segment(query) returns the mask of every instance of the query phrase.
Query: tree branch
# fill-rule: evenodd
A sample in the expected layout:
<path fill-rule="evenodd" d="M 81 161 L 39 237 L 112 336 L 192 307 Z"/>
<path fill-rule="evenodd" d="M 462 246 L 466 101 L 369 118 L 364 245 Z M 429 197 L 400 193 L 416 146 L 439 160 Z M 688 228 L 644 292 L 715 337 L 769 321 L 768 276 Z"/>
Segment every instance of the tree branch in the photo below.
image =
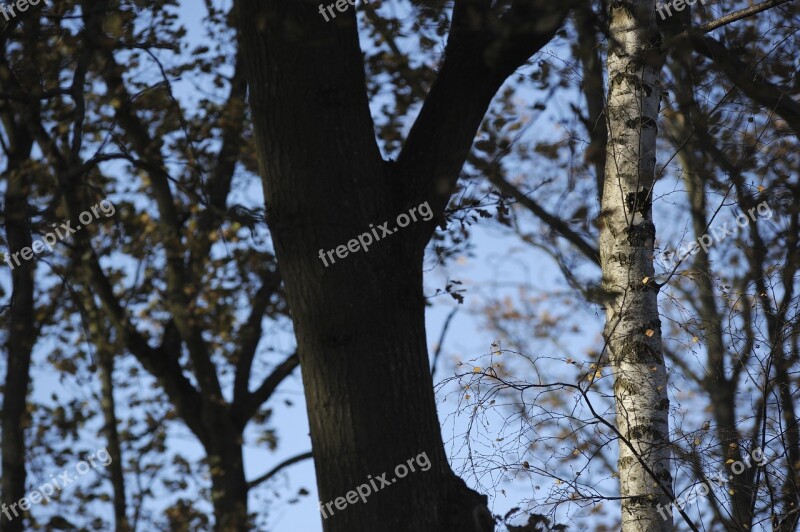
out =
<path fill-rule="evenodd" d="M 730 24 L 739 20 L 744 19 L 785 3 L 791 2 L 795 0 L 768 0 L 758 4 L 754 5 L 744 9 L 739 10 L 697 27 L 696 31 L 707 33 L 725 25 Z"/>
<path fill-rule="evenodd" d="M 188 286 L 184 263 L 185 252 L 181 237 L 182 226 L 169 183 L 168 172 L 160 150 L 161 143 L 156 141 L 150 134 L 145 123 L 139 118 L 133 105 L 133 99 L 126 87 L 118 64 L 112 50 L 93 41 L 92 36 L 86 35 L 87 41 L 95 45 L 104 65 L 100 73 L 108 89 L 108 95 L 117 99 L 116 118 L 134 149 L 143 159 L 152 165 L 150 172 L 152 186 L 159 213 L 159 224 L 164 237 L 163 241 L 167 259 L 166 277 L 168 298 L 166 302 L 176 326 L 187 346 L 202 391 L 221 403 L 223 399 L 217 372 L 200 330 L 194 324 L 189 297 L 186 290 Z M 108 2 L 90 4 L 83 0 L 84 21 L 87 27 L 100 23 L 108 9 Z"/>
<path fill-rule="evenodd" d="M 453 318 L 460 308 L 455 306 L 448 315 L 443 325 L 442 329 L 436 348 L 432 361 L 431 370 L 431 377 L 433 378 L 435 374 L 438 360 L 442 351 L 445 337 Z"/>
<path fill-rule="evenodd" d="M 261 286 L 253 298 L 253 304 L 249 317 L 239 330 L 240 345 L 234 358 L 236 362 L 236 371 L 234 385 L 233 405 L 234 409 L 247 400 L 249 383 L 252 369 L 252 363 L 262 332 L 262 321 L 272 295 L 280 287 L 281 279 L 278 271 L 265 273 Z"/>
<path fill-rule="evenodd" d="M 516 187 L 498 175 L 489 176 L 491 183 L 498 187 L 500 191 L 511 196 L 554 230 L 561 236 L 572 244 L 586 257 L 595 264 L 599 266 L 599 251 L 569 227 L 569 225 L 559 218 L 549 213 L 535 201 Z"/>
<path fill-rule="evenodd" d="M 255 413 L 261 405 L 269 399 L 283 380 L 290 375 L 299 364 L 299 357 L 296 351 L 287 358 L 273 370 L 271 374 L 264 380 L 257 390 L 249 394 L 243 402 L 233 409 L 233 413 L 240 427 L 243 427 Z"/>
<path fill-rule="evenodd" d="M 405 187 L 406 201 L 427 198 L 436 214 L 433 219 L 439 222 L 455 185 L 476 133 L 492 99 L 506 78 L 553 38 L 575 0 L 556 3 L 514 1 L 509 11 L 499 18 L 489 12 L 489 3 L 481 0 L 456 0 L 453 13 L 453 21 L 446 48 L 444 63 L 431 89 L 399 155 L 396 170 Z M 426 228 L 424 242 L 429 239 L 435 225 L 432 221 Z"/>
<path fill-rule="evenodd" d="M 268 480 L 285 468 L 308 458 L 313 458 L 313 453 L 309 451 L 285 460 L 263 475 L 246 483 L 249 490 Z"/>
<path fill-rule="evenodd" d="M 720 42 L 710 37 L 698 36 L 692 36 L 691 38 L 694 49 L 699 53 L 711 59 L 718 68 L 746 95 L 754 101 L 763 106 L 774 111 L 790 125 L 796 135 L 800 136 L 800 104 L 787 95 L 787 91 L 767 80 L 759 74 L 754 72 L 751 67 L 740 60 L 733 54 Z"/>

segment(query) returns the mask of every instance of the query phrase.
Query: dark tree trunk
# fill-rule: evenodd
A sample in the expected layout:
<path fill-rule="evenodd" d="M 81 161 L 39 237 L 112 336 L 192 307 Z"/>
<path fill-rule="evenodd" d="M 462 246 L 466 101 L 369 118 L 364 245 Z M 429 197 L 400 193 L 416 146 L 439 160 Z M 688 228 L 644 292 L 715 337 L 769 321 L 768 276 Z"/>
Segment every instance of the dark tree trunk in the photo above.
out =
<path fill-rule="evenodd" d="M 488 517 L 485 499 L 470 489 L 451 472 L 443 447 L 428 363 L 422 287 L 422 256 L 424 249 L 418 228 L 408 227 L 362 251 L 325 266 L 318 256 L 320 248 L 331 250 L 388 220 L 392 228 L 396 215 L 420 203 L 404 201 L 376 147 L 364 89 L 364 75 L 356 32 L 333 32 L 331 27 L 314 25 L 315 34 L 283 40 L 280 34 L 294 31 L 288 22 L 281 29 L 273 17 L 268 24 L 266 49 L 255 32 L 250 32 L 250 46 L 259 48 L 259 54 L 248 54 L 253 109 L 265 183 L 267 214 L 287 290 L 298 342 L 321 502 L 332 501 L 387 471 L 387 480 L 394 477 L 394 467 L 425 452 L 433 465 L 427 472 L 417 471 L 341 511 L 333 507 L 333 515 L 324 520 L 325 531 L 473 531 L 493 528 L 477 524 Z M 241 19 L 258 21 L 260 15 L 247 14 Z M 292 69 L 276 68 L 276 63 L 295 65 Z"/>
<path fill-rule="evenodd" d="M 207 453 L 208 464 L 211 475 L 212 491 L 211 495 L 214 511 L 216 532 L 246 532 L 254 528 L 249 524 L 247 507 L 248 489 L 244 471 L 241 434 L 234 425 L 231 416 L 223 414 L 212 419 L 207 409 L 203 416 L 204 423 L 208 423 L 208 428 L 202 442 Z"/>
<path fill-rule="evenodd" d="M 386 249 L 375 250 L 373 256 L 351 257 L 331 267 L 330 281 L 322 284 L 317 283 L 319 265 L 295 269 L 294 282 L 309 281 L 320 288 L 292 300 L 310 421 L 321 502 L 329 503 L 386 471 L 388 480 L 395 478 L 394 467 L 425 452 L 433 465 L 429 471 L 417 471 L 368 497 L 366 505 L 361 500 L 341 511 L 332 506 L 326 510 L 325 530 L 480 530 L 474 516 L 484 514 L 485 500 L 465 486 L 450 470 L 443 448 L 428 364 L 420 255 L 386 241 Z M 294 255 L 297 251 L 284 249 L 284 256 Z"/>
<path fill-rule="evenodd" d="M 114 360 L 113 355 L 104 348 L 98 350 L 99 365 L 98 364 L 102 393 L 102 407 L 105 425 L 104 430 L 107 442 L 107 449 L 112 461 L 108 467 L 110 473 L 113 489 L 113 501 L 116 532 L 130 532 L 130 526 L 126 511 L 126 495 L 123 466 L 123 458 L 117 426 L 113 379 Z"/>
<path fill-rule="evenodd" d="M 36 336 L 34 320 L 34 274 L 35 262 L 20 260 L 20 264 L 11 271 L 13 290 L 10 307 L 7 311 L 8 322 L 7 353 L 8 357 L 2 409 L 2 503 L 10 508 L 26 495 L 26 461 L 25 428 L 29 422 L 27 410 L 27 395 L 30 379 L 29 374 L 32 351 Z M 10 170 L 7 174 L 7 186 L 5 212 L 6 232 L 10 254 L 31 245 L 31 234 L 28 224 L 28 186 L 29 178 L 16 168 L 14 159 L 9 161 Z M 9 521 L 4 511 L 0 516 L 0 529 L 4 532 L 23 532 L 24 512 L 17 506 L 8 510 Z"/>
<path fill-rule="evenodd" d="M 292 313 L 305 389 L 320 499 L 328 516 L 323 522 L 325 531 L 486 531 L 495 528 L 484 497 L 468 488 L 450 469 L 443 447 L 426 347 L 422 269 L 423 251 L 444 211 L 474 137 L 494 94 L 510 74 L 553 37 L 567 12 L 569 1 L 540 14 L 522 2 L 498 20 L 489 2 L 456 1 L 444 62 L 396 163 L 384 163 L 377 145 L 366 92 L 366 82 L 353 7 L 326 23 L 315 0 L 278 1 L 242 0 L 239 21 L 268 220 Z M 389 230 L 396 226 L 396 217 L 428 201 L 434 217 L 402 228 L 345 257 L 320 259 L 319 254 L 347 244 L 360 235 L 387 222 Z M 386 472 L 389 485 L 338 510 L 334 501 Z M 395 467 L 425 452 L 432 466 L 393 482 Z"/>

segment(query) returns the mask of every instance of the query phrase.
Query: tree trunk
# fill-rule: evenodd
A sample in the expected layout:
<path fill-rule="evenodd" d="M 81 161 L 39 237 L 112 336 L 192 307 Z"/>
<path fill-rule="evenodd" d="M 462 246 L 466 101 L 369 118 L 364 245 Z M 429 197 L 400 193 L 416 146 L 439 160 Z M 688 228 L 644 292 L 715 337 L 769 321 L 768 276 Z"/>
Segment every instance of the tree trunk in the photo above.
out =
<path fill-rule="evenodd" d="M 479 530 L 477 518 L 486 514 L 484 499 L 468 489 L 450 470 L 442 444 L 427 356 L 420 256 L 408 256 L 398 247 L 391 253 L 383 253 L 371 271 L 362 267 L 354 257 L 351 263 L 342 263 L 332 280 L 306 299 L 292 300 L 308 406 L 321 500 L 324 505 L 368 482 L 368 476 L 377 477 L 385 472 L 390 483 L 396 466 L 425 452 L 432 465 L 431 470 L 415 472 L 370 496 L 367 505 L 360 501 L 341 510 L 326 511 L 325 530 L 385 530 L 390 531 Z M 317 284 L 312 268 L 296 270 L 297 282 L 304 277 L 312 286 Z M 343 306 L 341 302 L 353 300 L 360 303 Z"/>
<path fill-rule="evenodd" d="M 443 63 L 396 162 L 384 162 L 376 143 L 354 10 L 349 8 L 327 23 L 314 0 L 280 1 L 242 0 L 239 20 L 260 169 L 264 185 L 267 219 L 284 279 L 294 324 L 305 387 L 320 498 L 325 507 L 325 531 L 379 530 L 392 531 L 486 531 L 495 528 L 484 497 L 471 490 L 452 473 L 444 453 L 428 362 L 422 286 L 422 263 L 425 247 L 440 223 L 477 130 L 492 99 L 505 80 L 554 37 L 575 0 L 557 4 L 517 2 L 505 11 L 489 2 L 455 1 Z M 368 499 L 344 503 L 347 493 L 385 473 L 390 484 L 381 490 L 376 483 Z M 391 482 L 396 468 L 426 455 L 431 467 Z M 398 216 L 424 204 L 431 210 L 431 216 L 394 230 Z M 368 235 L 375 225 L 370 249 L 348 250 L 359 235 Z"/>
<path fill-rule="evenodd" d="M 615 378 L 614 386 L 620 442 L 619 469 L 623 532 L 667 531 L 673 528 L 668 507 L 671 499 L 671 480 L 669 456 L 667 376 L 661 345 L 661 335 L 653 261 L 655 230 L 651 212 L 657 126 L 661 89 L 657 62 L 650 59 L 656 42 L 654 2 L 650 0 L 628 0 L 610 4 L 610 47 L 607 61 L 609 85 L 608 110 L 609 147 L 602 201 L 602 226 L 600 236 L 600 249 L 603 284 L 606 294 L 606 324 L 604 333 Z"/>
<path fill-rule="evenodd" d="M 243 3 L 249 10 L 241 15 L 252 110 L 265 192 L 267 217 L 284 279 L 298 343 L 321 504 L 332 503 L 323 521 L 324 531 L 481 531 L 494 529 L 485 498 L 471 490 L 452 473 L 444 451 L 428 363 L 422 284 L 422 261 L 426 238 L 420 238 L 421 222 L 375 242 L 366 252 L 359 251 L 325 266 L 319 256 L 320 249 L 332 250 L 387 220 L 392 228 L 396 216 L 421 202 L 403 196 L 401 179 L 383 162 L 376 145 L 365 90 L 365 78 L 354 17 L 344 15 L 327 25 L 310 3 Z M 395 467 L 425 453 L 432 464 L 428 472 L 419 470 L 393 482 Z M 370 486 L 370 474 L 377 489 L 367 498 L 337 509 L 334 502 L 360 486 Z M 391 484 L 385 487 L 375 479 L 384 473 Z M 340 24 L 350 24 L 349 31 L 342 31 Z"/>
<path fill-rule="evenodd" d="M 113 490 L 113 501 L 116 532 L 130 532 L 130 526 L 126 512 L 126 496 L 123 466 L 123 459 L 118 430 L 115 405 L 113 375 L 114 363 L 113 354 L 108 351 L 105 345 L 101 345 L 97 352 L 99 360 L 98 366 L 102 392 L 102 407 L 105 425 L 104 430 L 107 442 L 108 452 L 112 459 L 109 467 Z"/>
<path fill-rule="evenodd" d="M 212 491 L 211 495 L 214 511 L 216 532 L 246 532 L 253 529 L 248 520 L 247 504 L 248 498 L 248 488 L 244 472 L 241 432 L 234 426 L 231 416 L 222 417 L 206 412 L 204 414 L 204 422 L 208 424 L 207 440 L 202 442 L 207 453 L 208 464 L 211 475 Z"/>
<path fill-rule="evenodd" d="M 10 507 L 26 495 L 26 460 L 25 429 L 30 420 L 27 410 L 27 398 L 32 350 L 37 336 L 34 320 L 34 280 L 35 260 L 24 261 L 17 254 L 19 265 L 11 258 L 11 264 L 15 265 L 11 272 L 12 282 L 12 294 L 10 307 L 7 311 L 8 331 L 6 350 L 8 355 L 2 409 L 2 505 Z M 14 132 L 11 141 L 12 154 L 9 158 L 6 177 L 7 185 L 5 207 L 5 220 L 9 254 L 18 253 L 32 242 L 28 219 L 28 202 L 30 178 L 21 171 L 22 162 L 28 159 L 31 147 L 30 139 L 20 128 L 16 128 L 8 119 L 5 124 L 12 126 L 6 129 Z M 22 532 L 24 528 L 24 512 L 18 506 L 0 513 L 0 529 L 4 532 Z"/>

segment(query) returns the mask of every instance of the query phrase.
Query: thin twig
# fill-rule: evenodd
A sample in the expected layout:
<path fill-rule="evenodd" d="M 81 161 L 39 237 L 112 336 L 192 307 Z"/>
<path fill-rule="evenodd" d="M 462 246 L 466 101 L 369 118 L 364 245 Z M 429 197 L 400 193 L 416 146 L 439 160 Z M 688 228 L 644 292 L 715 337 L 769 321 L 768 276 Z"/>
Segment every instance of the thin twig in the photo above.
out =
<path fill-rule="evenodd" d="M 442 351 L 444 340 L 451 321 L 460 308 L 456 307 L 449 313 L 446 319 L 441 332 L 433 358 L 431 369 L 431 377 L 433 378 L 435 374 L 438 360 Z"/>
<path fill-rule="evenodd" d="M 306 459 L 314 457 L 311 451 L 304 453 L 285 460 L 263 475 L 247 483 L 248 489 L 251 489 L 273 477 L 284 468 Z"/>

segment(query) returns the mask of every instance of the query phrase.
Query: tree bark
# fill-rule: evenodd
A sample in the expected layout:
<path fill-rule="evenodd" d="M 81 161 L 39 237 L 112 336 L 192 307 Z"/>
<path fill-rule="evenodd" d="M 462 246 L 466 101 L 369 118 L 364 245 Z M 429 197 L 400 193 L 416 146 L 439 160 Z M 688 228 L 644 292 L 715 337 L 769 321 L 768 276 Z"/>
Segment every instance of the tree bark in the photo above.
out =
<path fill-rule="evenodd" d="M 451 471 L 443 447 L 428 363 L 422 285 L 422 261 L 425 247 L 444 211 L 476 132 L 492 98 L 507 77 L 550 39 L 563 21 L 571 1 L 552 7 L 550 3 L 515 3 L 500 17 L 487 0 L 456 0 L 444 62 L 396 163 L 383 162 L 375 138 L 353 8 L 326 23 L 313 0 L 288 2 L 242 0 L 240 21 L 251 108 L 265 194 L 267 217 L 292 312 L 302 370 L 321 502 L 327 504 L 384 473 L 392 480 L 395 467 L 425 452 L 431 463 L 429 471 L 416 471 L 369 496 L 368 505 L 360 501 L 328 513 L 322 524 L 326 531 L 380 530 L 392 531 L 486 531 L 495 528 L 484 497 L 467 488 Z M 369 250 L 355 252 L 325 265 L 319 256 L 384 223 L 395 227 L 395 217 L 428 200 L 433 219 L 414 223 L 373 243 Z"/>
<path fill-rule="evenodd" d="M 215 523 L 214 531 L 219 532 L 245 532 L 254 529 L 249 525 L 247 507 L 248 487 L 244 473 L 243 457 L 241 443 L 241 439 L 231 439 L 230 434 L 236 434 L 233 428 L 220 425 L 216 428 L 223 437 L 213 443 L 204 445 L 207 451 L 212 484 L 212 502 L 214 507 Z"/>
<path fill-rule="evenodd" d="M 26 456 L 25 429 L 30 420 L 27 410 L 27 396 L 30 379 L 30 370 L 32 351 L 37 334 L 34 318 L 34 278 L 35 262 L 22 260 L 18 254 L 19 265 L 10 259 L 15 266 L 11 272 L 12 282 L 12 294 L 10 306 L 7 310 L 8 330 L 6 349 L 8 355 L 2 406 L 2 504 L 10 507 L 26 495 Z M 32 241 L 29 225 L 29 178 L 22 169 L 23 163 L 29 158 L 32 142 L 22 127 L 16 127 L 10 114 L 2 117 L 7 131 L 11 133 L 11 151 L 6 172 L 5 225 L 9 254 L 19 253 L 21 249 L 30 246 Z M 24 513 L 17 505 L 14 511 L 8 510 L 9 520 L 3 511 L 0 515 L 0 529 L 4 532 L 22 532 L 24 528 Z"/>
<path fill-rule="evenodd" d="M 102 397 L 101 401 L 105 425 L 104 431 L 107 442 L 108 452 L 112 460 L 108 467 L 113 488 L 113 502 L 116 532 L 127 532 L 131 530 L 126 511 L 126 495 L 123 464 L 123 458 L 118 429 L 115 402 L 113 392 L 114 388 L 113 377 L 114 362 L 113 354 L 108 351 L 105 345 L 101 345 L 97 352 L 98 356 L 98 367 L 101 385 Z"/>
<path fill-rule="evenodd" d="M 443 447 L 428 364 L 422 285 L 422 245 L 410 238 L 414 231 L 385 237 L 366 252 L 354 254 L 325 267 L 318 257 L 319 248 L 332 249 L 387 220 L 410 208 L 394 191 L 390 174 L 375 145 L 364 92 L 363 73 L 356 34 L 318 35 L 312 44 L 282 43 L 274 37 L 287 30 L 270 26 L 267 53 L 250 72 L 253 108 L 265 186 L 268 218 L 284 278 L 298 342 L 321 502 L 329 503 L 388 471 L 387 480 L 394 477 L 394 467 L 425 452 L 432 465 L 430 471 L 418 471 L 369 496 L 368 503 L 351 504 L 323 520 L 325 531 L 380 530 L 389 531 L 492 530 L 485 498 L 468 489 L 450 470 Z M 293 69 L 278 69 L 279 75 L 272 77 L 279 56 L 285 57 Z M 299 130 L 294 124 L 315 124 Z M 252 63 L 259 54 L 246 53 Z"/>
<path fill-rule="evenodd" d="M 620 444 L 619 469 L 623 532 L 668 531 L 673 527 L 670 515 L 671 484 L 668 420 L 667 374 L 662 351 L 660 323 L 657 302 L 658 286 L 655 282 L 653 262 L 655 227 L 652 218 L 652 203 L 657 125 L 661 90 L 658 63 L 651 59 L 656 41 L 654 1 L 650 0 L 628 0 L 612 3 L 610 7 L 610 47 L 607 62 L 609 84 L 608 119 L 609 142 L 605 184 L 603 188 L 600 241 L 601 266 L 606 297 L 606 324 L 604 333 L 615 378 L 614 388 Z"/>

